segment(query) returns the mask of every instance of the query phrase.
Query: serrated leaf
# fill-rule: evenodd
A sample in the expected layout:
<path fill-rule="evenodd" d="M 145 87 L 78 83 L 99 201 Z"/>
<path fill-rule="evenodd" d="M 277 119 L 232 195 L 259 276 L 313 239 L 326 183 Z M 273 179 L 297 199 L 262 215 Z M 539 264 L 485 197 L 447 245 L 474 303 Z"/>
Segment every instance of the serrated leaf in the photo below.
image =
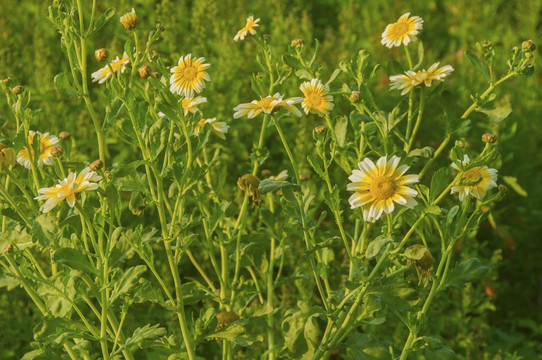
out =
<path fill-rule="evenodd" d="M 103 14 L 98 17 L 94 23 L 93 30 L 88 33 L 86 37 L 88 38 L 98 31 L 108 23 L 113 17 L 115 13 L 115 9 L 113 8 L 108 8 Z"/>
<path fill-rule="evenodd" d="M 283 60 L 285 64 L 295 69 L 302 69 L 304 68 L 299 60 L 295 57 L 291 55 L 287 54 L 286 54 L 284 55 L 283 56 Z"/>
<path fill-rule="evenodd" d="M 71 85 L 65 73 L 59 73 L 54 77 L 54 81 L 55 87 L 58 92 L 63 95 L 74 96 L 83 96 L 83 94 L 79 92 L 73 87 Z"/>
<path fill-rule="evenodd" d="M 477 109 L 478 112 L 481 112 L 487 115 L 492 121 L 496 122 L 500 122 L 509 116 L 512 111 L 510 104 L 506 104 L 502 105 L 499 105 L 492 109 L 488 109 L 480 108 L 482 109 Z"/>
<path fill-rule="evenodd" d="M 63 264 L 73 269 L 79 270 L 91 274 L 98 275 L 97 269 L 93 266 L 85 255 L 80 251 L 76 249 L 72 248 L 60 248 L 54 252 L 52 257 L 53 261 L 58 263 Z"/>
<path fill-rule="evenodd" d="M 138 282 L 141 276 L 146 270 L 146 265 L 139 265 L 137 266 L 131 267 L 125 270 L 120 278 L 114 282 L 113 290 L 112 290 L 110 298 L 110 302 L 113 303 L 120 296 L 130 291 L 134 285 Z"/>
<path fill-rule="evenodd" d="M 463 284 L 467 282 L 471 282 L 478 279 L 489 270 L 488 266 L 482 264 L 479 259 L 475 258 L 471 258 L 461 263 L 454 268 L 449 277 L 443 285 L 441 289 L 444 289 L 450 286 L 458 286 Z"/>
<path fill-rule="evenodd" d="M 287 181 L 276 180 L 268 179 L 264 179 L 259 183 L 258 190 L 261 194 L 263 194 L 277 190 L 290 187 L 294 190 L 299 190 L 299 186 L 295 184 L 293 184 Z"/>
<path fill-rule="evenodd" d="M 440 339 L 433 337 L 424 336 L 423 339 L 426 342 L 427 346 L 425 349 L 425 360 L 448 360 L 455 359 L 456 355 L 454 351 L 448 347 L 444 345 Z"/>
<path fill-rule="evenodd" d="M 122 346 L 120 346 L 114 354 L 119 354 L 126 348 L 133 344 L 138 344 L 146 340 L 151 340 L 156 339 L 167 334 L 166 328 L 160 327 L 159 328 L 159 324 L 151 326 L 148 324 L 143 327 L 138 328 L 133 332 L 132 336 L 128 338 Z"/>
<path fill-rule="evenodd" d="M 430 193 L 430 202 L 432 202 L 445 190 L 452 180 L 449 169 L 447 168 L 441 168 L 435 172 L 431 180 Z"/>
<path fill-rule="evenodd" d="M 367 247 L 365 255 L 367 259 L 369 259 L 375 257 L 380 251 L 380 250 L 388 244 L 393 242 L 393 239 L 390 238 L 386 236 L 383 235 L 376 238 L 376 239 L 369 243 L 368 247 Z"/>
<path fill-rule="evenodd" d="M 484 75 L 484 76 L 488 81 L 490 80 L 489 73 L 486 66 L 485 66 L 476 54 L 470 50 L 466 49 L 465 54 L 471 62 L 477 71 Z"/>

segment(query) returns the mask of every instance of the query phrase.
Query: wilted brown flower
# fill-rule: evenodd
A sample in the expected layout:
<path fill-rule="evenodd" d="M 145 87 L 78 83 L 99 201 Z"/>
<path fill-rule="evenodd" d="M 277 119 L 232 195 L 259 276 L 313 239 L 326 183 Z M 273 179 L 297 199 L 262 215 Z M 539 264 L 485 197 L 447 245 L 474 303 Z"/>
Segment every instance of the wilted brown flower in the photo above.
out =
<path fill-rule="evenodd" d="M 252 198 L 255 206 L 259 206 L 261 202 L 261 198 L 259 193 L 258 188 L 260 181 L 257 177 L 251 174 L 246 174 L 238 178 L 237 185 L 241 191 L 246 191 Z"/>

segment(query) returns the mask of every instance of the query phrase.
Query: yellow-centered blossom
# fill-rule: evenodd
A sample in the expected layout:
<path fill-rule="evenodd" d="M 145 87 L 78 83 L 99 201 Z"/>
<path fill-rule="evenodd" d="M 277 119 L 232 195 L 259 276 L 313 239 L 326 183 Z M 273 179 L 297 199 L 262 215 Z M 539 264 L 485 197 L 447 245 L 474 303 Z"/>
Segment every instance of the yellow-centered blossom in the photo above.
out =
<path fill-rule="evenodd" d="M 210 66 L 210 64 L 205 64 L 205 58 L 202 57 L 193 59 L 191 53 L 185 56 L 181 56 L 178 62 L 178 65 L 171 69 L 172 75 L 170 78 L 170 92 L 181 95 L 187 98 L 194 98 L 194 92 L 199 93 L 204 89 L 206 85 L 205 81 L 210 81 L 210 76 L 206 71 Z"/>
<path fill-rule="evenodd" d="M 303 92 L 304 96 L 302 106 L 306 114 L 313 113 L 321 115 L 325 115 L 329 113 L 334 107 L 333 100 L 333 96 L 328 95 L 329 91 L 329 87 L 321 83 L 320 79 L 313 79 L 309 82 L 305 82 L 300 86 L 300 90 Z"/>
<path fill-rule="evenodd" d="M 206 124 L 210 124 L 211 125 L 213 129 L 213 133 L 214 133 L 222 139 L 224 140 L 226 139 L 225 135 L 228 131 L 229 130 L 229 126 L 224 122 L 217 122 L 215 118 L 203 119 L 203 118 L 199 120 L 199 121 L 195 126 L 193 132 L 194 136 L 199 136 L 199 134 L 201 130 Z"/>
<path fill-rule="evenodd" d="M 40 208 L 43 213 L 47 213 L 55 207 L 61 202 L 65 200 L 71 208 L 75 205 L 75 195 L 84 191 L 89 191 L 97 189 L 98 187 L 97 181 L 101 180 L 101 177 L 89 169 L 91 168 L 87 167 L 78 174 L 72 171 L 65 179 L 59 181 L 59 184 L 53 187 L 38 189 L 39 196 L 34 199 L 46 201 Z"/>
<path fill-rule="evenodd" d="M 247 35 L 249 34 L 253 35 L 257 33 L 255 28 L 259 26 L 258 22 L 261 20 L 259 18 L 255 20 L 253 16 L 251 16 L 246 19 L 246 25 L 242 29 L 238 31 L 234 38 L 234 41 L 243 40 L 244 40 Z"/>
<path fill-rule="evenodd" d="M 468 169 L 459 180 L 460 185 L 452 186 L 451 193 L 459 193 L 459 201 L 464 201 L 469 194 L 478 199 L 482 200 L 490 189 L 497 187 L 497 177 L 498 171 L 495 169 L 491 169 L 486 166 L 479 166 Z M 470 162 L 468 155 L 464 155 L 464 159 L 461 163 L 465 166 Z M 459 171 L 458 166 L 453 162 L 452 167 Z"/>
<path fill-rule="evenodd" d="M 375 165 L 368 157 L 357 164 L 360 170 L 355 169 L 349 179 L 353 183 L 347 184 L 347 190 L 354 191 L 354 194 L 348 199 L 352 209 L 362 207 L 364 220 L 370 222 L 374 222 L 381 217 L 383 212 L 390 213 L 394 210 L 394 203 L 413 208 L 417 203 L 413 198 L 417 196 L 418 192 L 406 185 L 418 183 L 418 175 L 403 175 L 410 167 L 406 165 L 398 166 L 400 162 L 400 158 L 396 156 L 392 156 L 388 161 L 386 156 L 379 159 Z"/>
<path fill-rule="evenodd" d="M 239 105 L 234 108 L 234 118 L 238 118 L 247 115 L 248 118 L 253 118 L 261 113 L 270 114 L 283 108 L 299 117 L 303 114 L 294 105 L 304 100 L 300 97 L 296 97 L 283 100 L 283 95 L 277 93 L 272 96 L 270 95 L 259 100 L 254 100 L 249 103 L 244 103 Z"/>
<path fill-rule="evenodd" d="M 405 13 L 394 23 L 388 25 L 382 35 L 381 43 L 389 48 L 401 46 L 401 44 L 408 45 L 409 43 L 417 40 L 416 36 L 423 27 L 423 20 L 421 17 L 417 16 L 410 17 L 410 13 Z"/>
<path fill-rule="evenodd" d="M 96 71 L 91 74 L 92 81 L 101 84 L 108 80 L 112 75 L 111 69 L 116 73 L 120 72 L 123 73 L 129 60 L 128 56 L 125 51 L 121 59 L 117 56 L 114 60 L 109 63 L 110 67 L 106 65 L 106 66 Z"/>
<path fill-rule="evenodd" d="M 199 111 L 198 106 L 199 105 L 207 102 L 207 98 L 198 96 L 199 97 L 193 98 L 186 98 L 182 100 L 182 107 L 184 111 L 184 116 L 188 115 L 189 112 L 193 114 Z"/>
<path fill-rule="evenodd" d="M 448 65 L 438 68 L 439 63 L 437 62 L 432 65 L 428 70 L 423 70 L 415 72 L 410 70 L 406 71 L 405 74 L 390 76 L 390 88 L 393 89 L 402 90 L 401 95 L 405 95 L 416 86 L 423 84 L 428 87 L 431 86 L 433 81 L 441 81 L 454 70 L 452 66 Z"/>
<path fill-rule="evenodd" d="M 59 141 L 57 137 L 48 133 L 43 134 L 30 130 L 28 134 L 28 142 L 30 146 L 30 153 L 26 146 L 22 147 L 24 148 L 18 152 L 17 161 L 20 164 L 29 169 L 31 168 L 32 159 L 37 160 L 37 166 L 48 165 L 54 165 L 54 158 L 51 153 L 51 151 Z M 39 137 L 39 154 L 35 156 L 33 143 L 36 133 Z M 36 157 L 37 156 L 37 159 L 33 159 Z M 32 155 L 32 158 L 29 156 Z"/>

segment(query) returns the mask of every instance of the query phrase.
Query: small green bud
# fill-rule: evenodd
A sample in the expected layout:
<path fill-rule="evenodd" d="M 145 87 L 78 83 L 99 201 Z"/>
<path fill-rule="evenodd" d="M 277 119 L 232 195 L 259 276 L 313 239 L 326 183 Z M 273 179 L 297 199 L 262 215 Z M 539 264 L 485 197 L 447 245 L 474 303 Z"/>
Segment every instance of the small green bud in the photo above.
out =
<path fill-rule="evenodd" d="M 525 40 L 527 41 L 523 41 L 522 46 L 522 50 L 527 51 L 525 52 L 530 52 L 535 50 L 536 48 L 536 46 L 532 40 Z"/>
<path fill-rule="evenodd" d="M 497 136 L 493 134 L 487 133 L 482 135 L 482 141 L 485 143 L 493 144 L 494 143 L 497 141 Z"/>

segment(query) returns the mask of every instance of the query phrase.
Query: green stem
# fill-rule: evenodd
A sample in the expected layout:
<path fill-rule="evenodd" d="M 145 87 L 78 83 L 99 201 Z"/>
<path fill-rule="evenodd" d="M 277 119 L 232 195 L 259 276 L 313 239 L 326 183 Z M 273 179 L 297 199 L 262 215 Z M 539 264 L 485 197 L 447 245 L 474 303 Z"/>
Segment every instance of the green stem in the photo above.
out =
<path fill-rule="evenodd" d="M 415 123 L 414 128 L 409 138 L 407 133 L 407 137 L 408 144 L 409 145 L 405 146 L 405 150 L 408 154 L 411 148 L 416 135 L 420 125 L 423 113 L 425 102 L 423 87 L 421 87 L 420 90 L 420 105 L 419 105 L 417 118 Z"/>
<path fill-rule="evenodd" d="M 273 309 L 273 296 L 274 288 L 273 277 L 275 257 L 274 255 L 275 249 L 275 238 L 271 237 L 270 253 L 269 258 L 269 265 L 267 277 L 267 301 L 269 309 Z M 275 360 L 274 337 L 274 327 L 273 310 L 267 315 L 268 335 L 268 360 Z"/>

